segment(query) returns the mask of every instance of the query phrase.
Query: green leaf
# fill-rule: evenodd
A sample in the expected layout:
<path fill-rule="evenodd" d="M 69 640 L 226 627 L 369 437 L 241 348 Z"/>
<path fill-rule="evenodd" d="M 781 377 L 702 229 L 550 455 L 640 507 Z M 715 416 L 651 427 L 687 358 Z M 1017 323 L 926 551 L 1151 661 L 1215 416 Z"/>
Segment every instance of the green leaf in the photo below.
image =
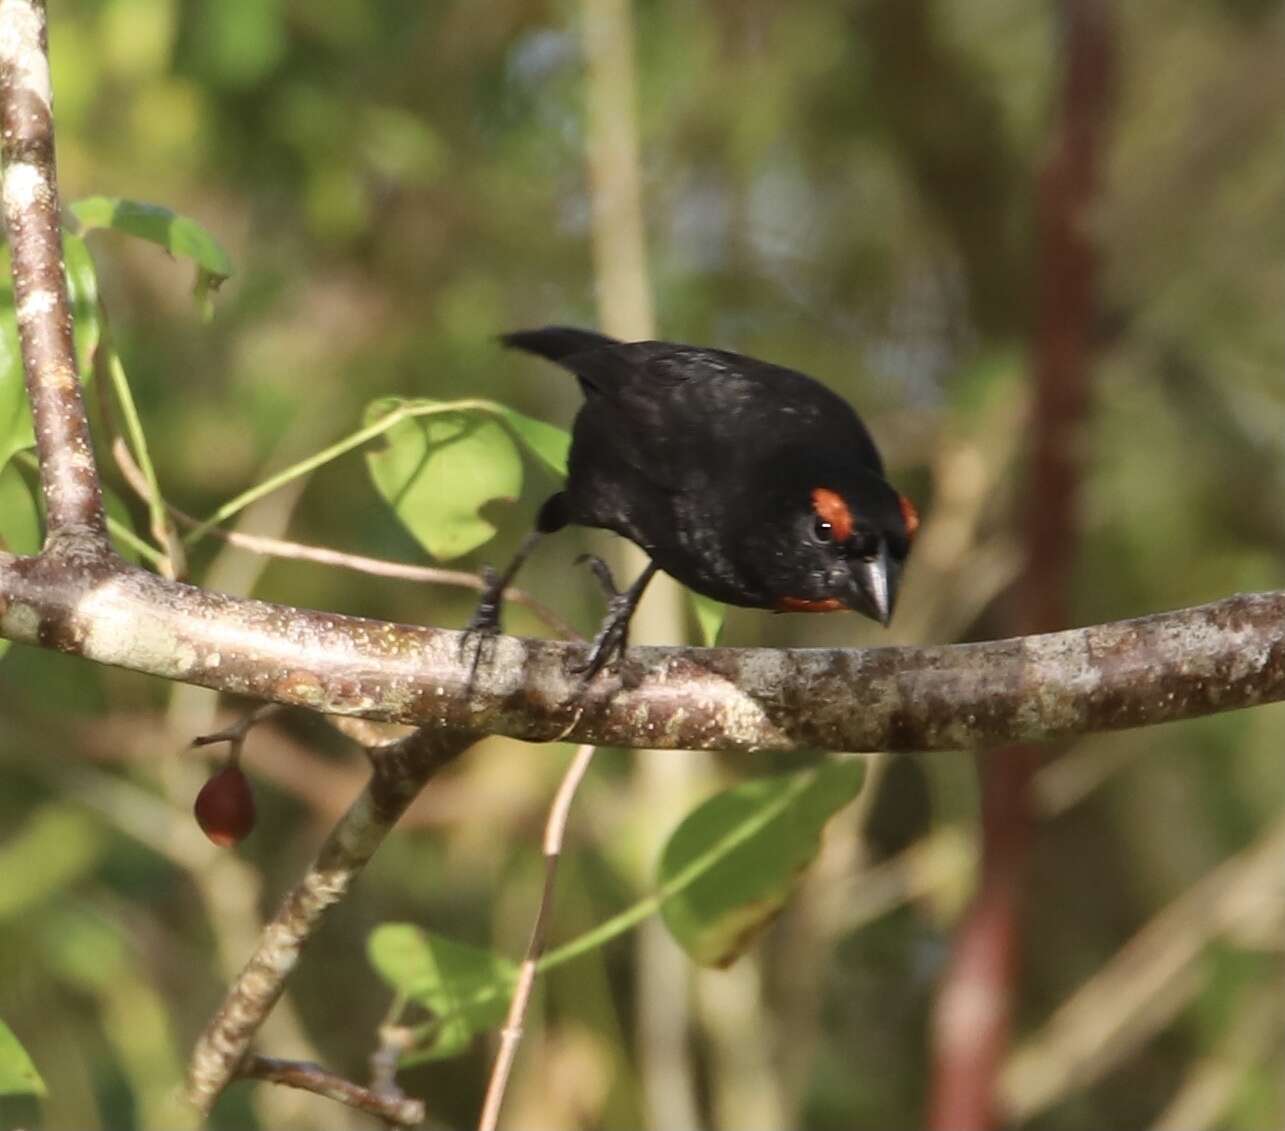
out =
<path fill-rule="evenodd" d="M 35 444 L 26 393 L 12 292 L 9 255 L 6 247 L 0 254 L 0 466 L 5 466 L 15 453 Z"/>
<path fill-rule="evenodd" d="M 517 438 L 545 467 L 561 478 L 566 478 L 568 457 L 571 441 L 570 434 L 561 428 L 527 416 L 505 406 L 496 405 L 498 412 L 504 422 L 510 427 Z"/>
<path fill-rule="evenodd" d="M 385 447 L 368 455 L 368 466 L 377 488 L 407 528 L 433 557 L 443 561 L 463 555 L 490 539 L 497 528 L 477 512 L 484 504 L 499 499 L 514 501 L 521 492 L 522 466 L 514 441 L 505 427 L 492 418 L 465 411 L 446 411 L 438 414 L 407 417 L 384 433 Z M 370 423 L 399 404 L 386 400 L 374 403 L 366 413 Z"/>
<path fill-rule="evenodd" d="M 696 593 L 690 593 L 691 606 L 697 622 L 703 644 L 709 648 L 715 645 L 726 617 L 727 606 L 723 603 Z"/>
<path fill-rule="evenodd" d="M 38 506 L 25 479 L 14 464 L 10 463 L 0 470 L 0 550 L 17 555 L 28 556 L 38 553 L 43 542 Z M 10 649 L 11 641 L 0 639 L 0 658 Z"/>
<path fill-rule="evenodd" d="M 64 229 L 63 236 L 65 268 L 73 317 L 73 332 L 78 371 L 83 385 L 92 378 L 94 355 L 100 339 L 100 308 L 96 272 L 90 252 L 82 238 Z"/>
<path fill-rule="evenodd" d="M 440 1023 L 431 1029 L 431 1044 L 402 1058 L 403 1065 L 453 1056 L 463 1052 L 477 1033 L 497 1027 L 504 1019 L 517 968 L 498 954 L 445 938 L 408 923 L 385 923 L 374 929 L 368 940 L 368 955 L 374 968 L 394 990 L 426 1008 Z"/>
<path fill-rule="evenodd" d="M 20 828 L 0 845 L 0 874 L 6 878 L 0 890 L 0 923 L 18 920 L 44 901 L 67 896 L 69 888 L 85 879 L 98 867 L 105 849 L 101 827 L 83 812 L 70 806 L 50 803 L 34 811 Z"/>
<path fill-rule="evenodd" d="M 210 296 L 232 273 L 231 261 L 220 245 L 204 226 L 194 220 L 163 207 L 115 197 L 94 196 L 77 201 L 69 206 L 82 234 L 96 229 L 115 230 L 156 244 L 175 256 L 190 259 L 198 267 L 194 291 L 198 302 L 207 318 L 211 311 Z"/>
<path fill-rule="evenodd" d="M 8 250 L 4 248 L 0 253 L 0 467 L 4 467 L 16 452 L 32 447 L 35 441 L 26 393 L 14 306 Z M 74 323 L 74 335 L 78 369 L 82 382 L 86 382 L 92 374 L 93 355 L 100 335 L 97 281 L 92 261 L 83 241 L 73 234 L 64 231 L 66 272 Z"/>
<path fill-rule="evenodd" d="M 104 509 L 107 517 L 129 532 L 135 532 L 135 527 L 131 511 L 124 501 L 111 489 L 103 487 Z M 141 564 L 141 556 L 131 545 L 122 538 L 113 537 L 114 548 L 121 557 L 135 565 Z"/>
<path fill-rule="evenodd" d="M 40 552 L 42 537 L 38 505 L 26 480 L 15 465 L 9 464 L 0 473 L 0 550 L 25 557 Z"/>
<path fill-rule="evenodd" d="M 0 471 L 0 550 L 24 556 L 33 555 L 40 550 L 42 542 L 42 504 L 13 463 Z M 125 503 L 111 488 L 103 487 L 103 495 L 105 511 L 110 524 L 116 524 L 127 533 L 134 532 L 133 516 Z M 113 533 L 113 542 L 118 553 L 133 564 L 140 564 L 141 558 L 133 545 Z M 4 654 L 9 642 L 0 640 L 0 657 Z"/>
<path fill-rule="evenodd" d="M 663 852 L 660 869 L 662 885 L 661 914 L 672 934 L 697 963 L 728 966 L 784 905 L 799 875 L 817 855 L 824 823 L 858 794 L 864 777 L 864 762 L 853 759 L 830 761 L 816 768 L 748 781 L 714 796 L 689 814 L 671 836 Z"/>
<path fill-rule="evenodd" d="M 45 1096 L 48 1090 L 25 1050 L 7 1025 L 0 1020 L 0 1095 L 30 1095 Z"/>

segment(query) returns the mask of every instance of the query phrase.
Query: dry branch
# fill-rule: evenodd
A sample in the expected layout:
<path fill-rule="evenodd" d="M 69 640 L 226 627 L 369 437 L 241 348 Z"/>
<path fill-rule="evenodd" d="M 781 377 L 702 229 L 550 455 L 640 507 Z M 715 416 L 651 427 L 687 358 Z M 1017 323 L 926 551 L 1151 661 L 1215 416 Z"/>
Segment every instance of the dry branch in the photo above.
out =
<path fill-rule="evenodd" d="M 320 849 L 316 861 L 287 897 L 260 937 L 260 943 L 198 1041 L 189 1066 L 188 1099 L 206 1114 L 226 1086 L 243 1069 L 252 1039 L 280 996 L 302 949 L 330 908 L 340 901 L 408 805 L 431 776 L 465 750 L 474 739 L 468 734 L 419 730 L 398 743 L 371 752 L 374 771 L 368 785 Z"/>
<path fill-rule="evenodd" d="M 235 694 L 323 711 L 541 741 L 556 739 L 631 747 L 710 749 L 952 750 L 1161 723 L 1285 699 L 1285 592 L 1242 595 L 1190 609 L 1052 634 L 962 645 L 879 649 L 752 649 L 634 648 L 623 665 L 586 685 L 572 669 L 582 645 L 500 636 L 474 677 L 461 633 L 303 610 L 208 592 L 122 565 L 114 559 L 81 561 L 0 556 L 0 635 L 109 664 Z"/>
<path fill-rule="evenodd" d="M 376 1117 L 388 1125 L 415 1127 L 423 1122 L 425 1115 L 424 1102 L 397 1095 L 386 1095 L 372 1089 L 361 1086 L 327 1071 L 315 1063 L 280 1059 L 254 1055 L 247 1058 L 239 1072 L 239 1077 L 267 1081 L 312 1092 Z"/>

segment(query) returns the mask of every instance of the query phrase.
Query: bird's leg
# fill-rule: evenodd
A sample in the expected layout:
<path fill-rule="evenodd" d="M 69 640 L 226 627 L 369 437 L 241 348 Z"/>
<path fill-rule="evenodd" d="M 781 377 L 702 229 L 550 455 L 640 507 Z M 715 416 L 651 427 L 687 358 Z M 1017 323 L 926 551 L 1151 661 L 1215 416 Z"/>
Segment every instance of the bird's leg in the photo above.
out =
<path fill-rule="evenodd" d="M 493 641 L 500 629 L 500 616 L 504 594 L 543 533 L 536 529 L 526 536 L 508 566 L 501 573 L 488 566 L 483 568 L 484 590 L 474 613 L 464 628 L 461 640 L 461 659 L 471 647 L 473 652 L 470 668 L 470 684 L 474 677 L 488 643 Z"/>
<path fill-rule="evenodd" d="M 588 681 L 615 656 L 624 654 L 629 624 L 646 587 L 659 568 L 651 561 L 638 579 L 625 592 L 617 592 L 609 571 L 601 559 L 589 558 L 590 565 L 599 580 L 609 592 L 607 616 L 591 644 L 586 662 L 575 667 Z"/>
<path fill-rule="evenodd" d="M 483 578 L 486 584 L 478 605 L 464 630 L 470 632 L 496 633 L 499 629 L 503 595 L 530 554 L 541 536 L 541 532 L 537 530 L 527 534 L 509 564 L 502 573 L 498 573 L 490 566 L 483 567 Z"/>

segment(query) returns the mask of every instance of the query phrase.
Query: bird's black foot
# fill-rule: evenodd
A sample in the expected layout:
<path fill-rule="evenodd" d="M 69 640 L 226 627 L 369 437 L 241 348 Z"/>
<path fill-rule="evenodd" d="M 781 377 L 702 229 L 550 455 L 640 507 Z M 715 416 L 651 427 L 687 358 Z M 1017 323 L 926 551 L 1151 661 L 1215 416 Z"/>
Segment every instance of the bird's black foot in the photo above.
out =
<path fill-rule="evenodd" d="M 483 566 L 482 577 L 485 584 L 477 607 L 462 631 L 459 647 L 459 657 L 461 662 L 469 665 L 469 681 L 471 685 L 483 660 L 489 658 L 500 630 L 500 618 L 504 588 L 508 579 L 489 566 Z"/>
<path fill-rule="evenodd" d="M 621 591 L 617 587 L 610 569 L 604 560 L 599 556 L 586 553 L 578 556 L 574 561 L 575 565 L 587 564 L 609 601 L 622 596 Z"/>
<path fill-rule="evenodd" d="M 484 586 L 477 607 L 462 633 L 460 644 L 460 661 L 469 663 L 471 685 L 483 660 L 489 658 L 500 630 L 500 620 L 504 593 L 541 536 L 538 530 L 526 536 L 508 567 L 501 574 L 488 565 L 482 568 Z"/>
<path fill-rule="evenodd" d="M 500 617 L 505 580 L 495 569 L 488 565 L 482 567 L 481 574 L 484 585 L 478 605 L 465 627 L 464 632 L 499 633 Z"/>
<path fill-rule="evenodd" d="M 651 562 L 634 584 L 624 592 L 618 591 L 608 568 L 601 559 L 587 555 L 585 559 L 608 595 L 608 612 L 598 632 L 590 643 L 588 653 L 584 662 L 573 667 L 586 681 L 590 680 L 613 659 L 622 658 L 627 646 L 629 624 L 646 587 L 658 568 Z"/>
<path fill-rule="evenodd" d="M 572 670 L 583 676 L 586 681 L 590 680 L 604 667 L 614 659 L 623 657 L 627 645 L 628 627 L 636 602 L 628 603 L 628 594 L 620 594 L 610 600 L 608 614 L 598 632 L 590 643 L 588 655 L 583 662 L 573 665 Z"/>

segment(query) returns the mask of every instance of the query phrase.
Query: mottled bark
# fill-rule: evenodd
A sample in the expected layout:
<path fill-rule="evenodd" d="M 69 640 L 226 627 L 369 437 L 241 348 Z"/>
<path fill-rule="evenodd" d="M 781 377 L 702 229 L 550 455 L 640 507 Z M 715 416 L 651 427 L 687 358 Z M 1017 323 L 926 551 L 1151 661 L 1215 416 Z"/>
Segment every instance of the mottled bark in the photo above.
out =
<path fill-rule="evenodd" d="M 237 694 L 330 712 L 545 741 L 559 739 L 608 745 L 692 749 L 952 750 L 1154 724 L 1285 699 L 1285 592 L 1242 595 L 1200 607 L 1053 634 L 971 644 L 909 648 L 768 650 L 764 649 L 631 648 L 624 663 L 586 684 L 573 670 L 583 645 L 501 636 L 494 641 L 471 679 L 471 652 L 461 633 L 302 610 L 208 592 L 109 561 L 75 565 L 60 560 L 0 558 L 0 635 L 110 664 Z"/>
<path fill-rule="evenodd" d="M 55 162 L 51 86 L 46 43 L 46 14 L 44 0 L 0 0 L 0 158 L 3 162 L 3 210 L 11 253 L 16 318 L 34 427 L 51 542 L 75 538 L 106 549 L 106 526 L 86 415 L 80 393 L 72 334 L 72 318 L 64 275 Z"/>

